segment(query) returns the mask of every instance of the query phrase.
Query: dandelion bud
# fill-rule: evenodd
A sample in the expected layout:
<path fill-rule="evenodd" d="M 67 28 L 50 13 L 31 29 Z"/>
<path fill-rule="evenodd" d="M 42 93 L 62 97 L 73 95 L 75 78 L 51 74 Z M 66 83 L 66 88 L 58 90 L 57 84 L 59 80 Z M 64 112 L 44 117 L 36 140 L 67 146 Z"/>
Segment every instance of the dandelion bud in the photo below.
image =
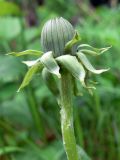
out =
<path fill-rule="evenodd" d="M 75 31 L 73 27 L 68 21 L 61 17 L 59 18 L 55 18 L 48 21 L 47 21 L 43 27 L 41 35 L 41 44 L 44 51 L 44 52 L 53 51 L 54 58 L 55 57 L 57 57 L 65 54 L 65 47 L 66 43 L 72 39 L 75 33 Z M 67 53 L 69 54 L 72 54 L 74 51 L 73 46 L 71 53 Z"/>

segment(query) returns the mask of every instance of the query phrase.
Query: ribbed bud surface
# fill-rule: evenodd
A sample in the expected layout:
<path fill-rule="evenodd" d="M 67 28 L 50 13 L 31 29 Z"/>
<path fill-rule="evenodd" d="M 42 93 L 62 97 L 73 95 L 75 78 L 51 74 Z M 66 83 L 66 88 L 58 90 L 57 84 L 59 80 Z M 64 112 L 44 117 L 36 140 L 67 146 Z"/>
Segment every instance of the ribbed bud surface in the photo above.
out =
<path fill-rule="evenodd" d="M 43 27 L 41 35 L 41 44 L 44 51 L 45 52 L 49 51 L 53 51 L 54 57 L 57 57 L 64 54 L 64 52 L 65 44 L 73 38 L 75 32 L 72 25 L 66 20 L 64 18 L 60 17 L 61 18 L 55 18 L 48 21 L 47 21 Z"/>

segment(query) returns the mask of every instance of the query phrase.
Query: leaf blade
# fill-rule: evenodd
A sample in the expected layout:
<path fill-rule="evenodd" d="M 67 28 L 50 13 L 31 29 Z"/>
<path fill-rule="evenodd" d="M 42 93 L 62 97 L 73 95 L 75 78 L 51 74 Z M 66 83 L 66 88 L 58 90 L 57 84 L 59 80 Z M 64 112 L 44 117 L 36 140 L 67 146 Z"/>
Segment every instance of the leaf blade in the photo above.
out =
<path fill-rule="evenodd" d="M 21 148 L 16 146 L 6 146 L 1 148 L 0 149 L 0 156 L 12 153 L 17 152 L 21 152 L 25 151 Z"/>

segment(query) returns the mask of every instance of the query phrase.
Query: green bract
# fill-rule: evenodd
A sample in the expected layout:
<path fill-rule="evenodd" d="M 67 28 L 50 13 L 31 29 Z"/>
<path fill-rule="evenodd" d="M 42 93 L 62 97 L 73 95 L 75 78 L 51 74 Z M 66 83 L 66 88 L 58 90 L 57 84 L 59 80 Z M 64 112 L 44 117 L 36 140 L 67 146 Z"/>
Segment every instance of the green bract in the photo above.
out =
<path fill-rule="evenodd" d="M 100 55 L 109 49 L 111 47 L 101 48 L 102 49 L 95 48 L 87 44 L 81 44 L 80 41 L 81 39 L 77 31 L 75 31 L 72 25 L 65 19 L 61 17 L 59 18 L 54 18 L 50 20 L 48 20 L 44 25 L 41 34 L 41 45 L 43 49 L 43 51 L 28 50 L 21 52 L 16 53 L 16 52 L 9 53 L 10 55 L 19 56 L 30 55 L 39 56 L 39 58 L 35 60 L 31 61 L 22 61 L 30 68 L 23 81 L 19 89 L 19 90 L 28 85 L 33 75 L 37 72 L 42 70 L 42 68 L 46 68 L 50 74 L 54 74 L 55 76 L 56 74 L 59 79 L 61 77 L 60 72 L 61 68 L 65 68 L 74 78 L 80 80 L 82 86 L 86 88 L 90 91 L 90 88 L 95 89 L 95 87 L 88 84 L 86 84 L 86 77 L 87 72 L 90 72 L 95 74 L 99 74 L 108 70 L 109 69 L 102 69 L 96 70 L 92 65 L 87 58 L 87 55 L 95 56 L 99 56 Z"/>

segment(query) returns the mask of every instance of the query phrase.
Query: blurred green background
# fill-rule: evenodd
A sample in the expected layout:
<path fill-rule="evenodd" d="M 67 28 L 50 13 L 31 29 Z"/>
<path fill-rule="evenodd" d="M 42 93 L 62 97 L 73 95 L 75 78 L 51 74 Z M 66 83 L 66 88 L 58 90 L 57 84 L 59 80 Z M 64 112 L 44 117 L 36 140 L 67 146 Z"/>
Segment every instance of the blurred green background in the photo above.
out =
<path fill-rule="evenodd" d="M 81 97 L 76 97 L 74 100 L 74 119 L 75 131 L 77 142 L 86 152 L 92 160 L 120 160 L 120 8 L 117 0 L 102 1 L 76 0 L 0 0 L 0 160 L 66 160 L 66 156 L 63 148 L 61 135 L 59 107 L 54 96 L 50 93 L 40 75 L 39 73 L 34 77 L 31 84 L 18 94 L 16 92 L 28 68 L 20 62 L 25 58 L 15 58 L 11 56 L 6 56 L 5 54 L 12 51 L 22 51 L 28 49 L 32 49 L 41 50 L 40 39 L 41 28 L 47 20 L 53 17 L 61 16 L 69 20 L 79 32 L 82 38 L 81 43 L 88 43 L 96 47 L 104 47 L 112 45 L 112 48 L 103 55 L 97 58 L 92 58 L 91 60 L 95 65 L 97 67 L 104 66 L 105 68 L 110 67 L 110 71 L 99 76 L 92 76 L 93 80 L 98 81 L 97 89 L 91 97 L 85 90 L 81 88 L 81 91 L 85 94 Z M 31 57 L 27 57 L 27 59 L 31 59 Z"/>

